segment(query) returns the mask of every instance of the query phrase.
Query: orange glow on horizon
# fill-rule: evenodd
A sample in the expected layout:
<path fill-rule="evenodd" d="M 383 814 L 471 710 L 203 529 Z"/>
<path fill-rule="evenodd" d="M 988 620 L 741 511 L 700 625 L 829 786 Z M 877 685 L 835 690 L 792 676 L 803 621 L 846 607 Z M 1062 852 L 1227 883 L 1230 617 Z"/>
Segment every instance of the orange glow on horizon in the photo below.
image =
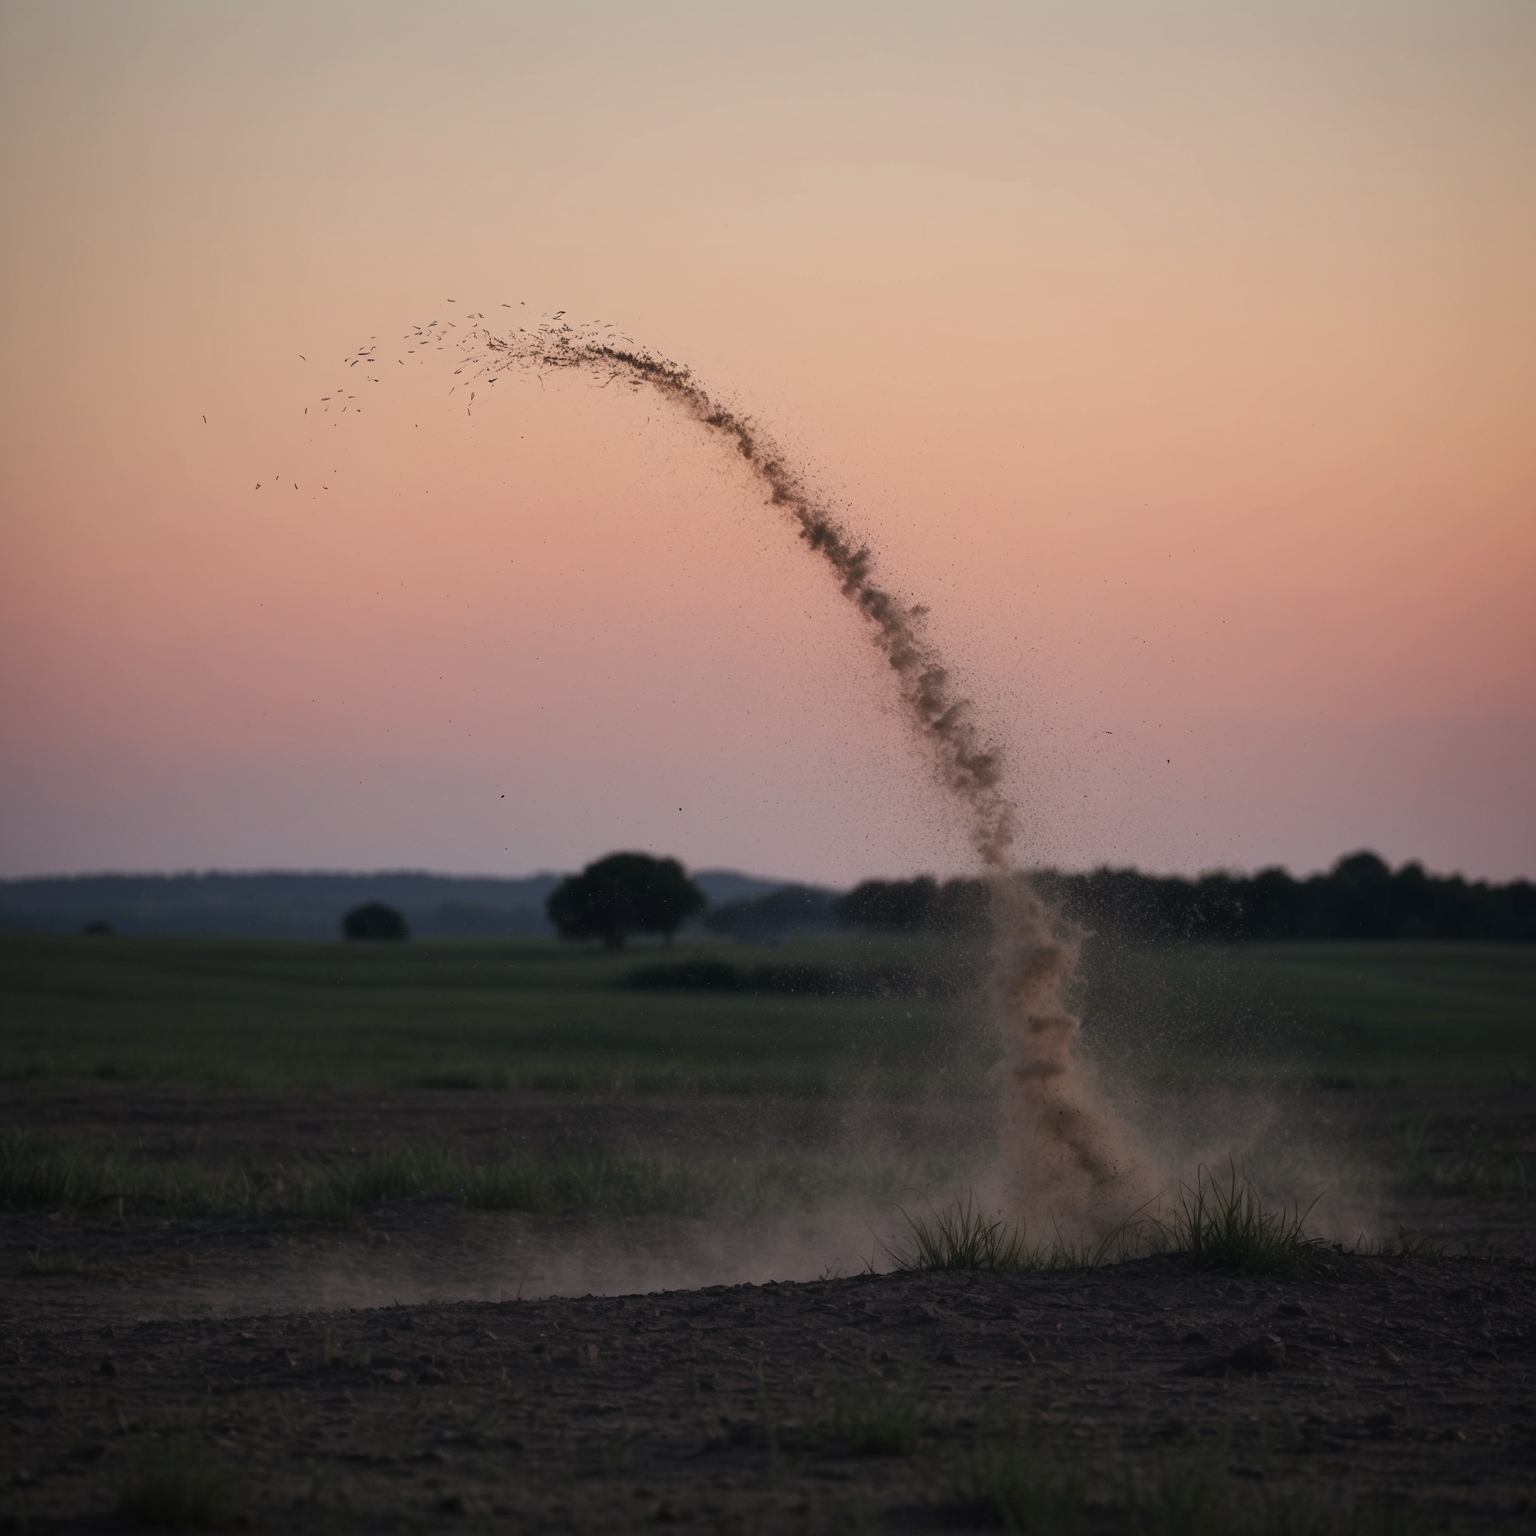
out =
<path fill-rule="evenodd" d="M 729 458 L 651 401 L 567 379 L 501 381 L 466 415 L 449 366 L 388 350 L 411 323 L 476 310 L 612 319 L 753 410 L 871 541 L 893 586 L 931 607 L 933 631 L 1007 746 L 1035 857 L 1065 863 L 1314 868 L 1354 846 L 1500 878 L 1536 872 L 1527 783 L 1536 734 L 1536 289 L 1536 107 L 1527 91 L 1536 20 L 1512 6 L 1255 12 L 1193 6 L 1155 22 L 1136 7 L 970 7 L 963 18 L 793 7 L 775 17 L 453 7 L 442 15 L 287 9 L 240 16 L 160 5 L 97 13 L 88 37 L 45 6 L 11 13 L 1 94 L 7 204 L 31 213 L 4 237 L 10 359 L 0 386 L 0 874 L 104 867 L 409 865 L 516 872 L 648 844 L 701 864 L 824 880 L 966 866 L 966 846 L 909 750 L 855 619 Z M 377 335 L 385 366 L 345 418 L 315 409 L 352 351 Z"/>

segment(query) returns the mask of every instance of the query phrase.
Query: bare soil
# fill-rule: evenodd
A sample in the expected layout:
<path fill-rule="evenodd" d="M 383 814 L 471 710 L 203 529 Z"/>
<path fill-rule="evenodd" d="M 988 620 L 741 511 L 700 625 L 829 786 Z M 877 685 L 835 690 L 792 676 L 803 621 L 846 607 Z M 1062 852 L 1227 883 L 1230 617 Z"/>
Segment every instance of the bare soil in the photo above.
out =
<path fill-rule="evenodd" d="M 441 1199 L 392 1202 L 344 1230 L 300 1223 L 111 1221 L 51 1213 L 0 1217 L 0 1530 L 115 1530 L 118 1503 L 157 1449 L 186 1442 L 224 1486 L 227 1521 L 273 1530 L 798 1531 L 980 1529 L 996 1521 L 964 1470 L 980 1447 L 1035 1446 L 1039 1479 L 1081 1468 L 1087 1531 L 1267 1529 L 1297 1497 L 1346 1530 L 1356 1508 L 1407 1520 L 1393 1529 L 1536 1529 L 1536 1232 L 1527 1198 L 1398 1200 L 1387 1219 L 1450 1240 L 1451 1257 L 1400 1261 L 1338 1252 L 1305 1281 L 1196 1273 L 1175 1258 L 1037 1275 L 859 1273 L 877 1234 L 848 1211 L 777 1222 L 563 1221 L 464 1211 Z M 824 1106 L 765 1101 L 591 1101 L 552 1095 L 187 1094 L 94 1086 L 65 1092 L 5 1090 L 4 1123 L 182 1153 L 321 1154 L 437 1137 L 486 1145 L 750 1146 L 847 1144 L 849 1118 Z M 1374 1124 L 1536 1121 L 1532 1094 L 1318 1095 L 1315 1113 L 1368 1139 Z M 898 1107 L 868 1134 L 917 1137 L 942 1130 L 941 1111 Z M 29 1253 L 77 1255 L 77 1274 L 27 1273 Z M 1217 1513 L 1173 1517 L 1176 1492 Z"/>

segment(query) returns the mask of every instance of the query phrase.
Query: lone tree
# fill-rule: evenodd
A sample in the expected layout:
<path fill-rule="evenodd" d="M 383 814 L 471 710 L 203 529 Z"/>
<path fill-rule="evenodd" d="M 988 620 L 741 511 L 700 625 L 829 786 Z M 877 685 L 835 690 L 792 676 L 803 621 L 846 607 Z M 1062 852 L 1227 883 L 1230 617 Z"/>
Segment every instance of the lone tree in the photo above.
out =
<path fill-rule="evenodd" d="M 656 859 L 642 853 L 615 853 L 587 866 L 579 875 L 568 877 L 551 893 L 546 902 L 547 914 L 563 940 L 601 939 L 608 949 L 621 950 L 629 933 L 661 933 L 667 942 L 686 920 L 705 909 L 707 898 L 675 858 Z"/>
<path fill-rule="evenodd" d="M 374 902 L 360 905 L 347 912 L 342 922 L 343 936 L 349 940 L 404 940 L 410 937 L 409 925 L 403 915 L 395 909 L 382 903 Z"/>

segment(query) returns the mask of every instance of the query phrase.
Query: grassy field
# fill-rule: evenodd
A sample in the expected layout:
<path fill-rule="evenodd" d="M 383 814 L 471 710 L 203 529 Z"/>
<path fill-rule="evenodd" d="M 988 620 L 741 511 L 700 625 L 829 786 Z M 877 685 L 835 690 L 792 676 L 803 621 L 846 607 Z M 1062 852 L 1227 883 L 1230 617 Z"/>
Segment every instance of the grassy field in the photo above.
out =
<path fill-rule="evenodd" d="M 396 946 L 243 941 L 38 939 L 0 940 L 0 1077 L 80 1077 L 265 1088 L 418 1086 L 650 1091 L 840 1093 L 862 1088 L 896 1096 L 953 1069 L 965 1013 L 954 1004 L 912 1000 L 832 999 L 632 991 L 619 985 L 627 974 L 658 955 L 653 949 L 617 955 L 541 942 L 418 942 Z M 668 959 L 697 952 L 678 945 Z M 960 1058 L 974 1076 L 973 1051 Z M 864 953 L 856 942 L 839 953 Z"/>
<path fill-rule="evenodd" d="M 1442 941 L 1140 945 L 1089 953 L 1084 1001 L 1088 1027 L 1117 1057 L 1134 1059 L 1157 1077 L 1176 1080 L 1270 1075 L 1279 1067 L 1287 1077 L 1324 1086 L 1391 1086 L 1415 1084 L 1528 1086 L 1536 1082 L 1536 947 Z"/>
<path fill-rule="evenodd" d="M 717 944 L 676 947 L 666 959 L 725 958 L 745 964 L 915 965 L 963 982 L 958 997 L 943 999 L 805 997 L 626 990 L 625 975 L 660 956 L 650 950 L 616 956 L 544 942 L 418 942 L 400 946 L 241 941 L 11 937 L 0 940 L 0 1079 L 96 1079 L 279 1089 L 298 1087 L 523 1087 L 597 1091 L 843 1093 L 862 1090 L 893 1097 L 950 1086 L 959 1093 L 976 1086 L 990 1065 L 979 956 L 935 943 L 843 937 L 760 950 Z M 1409 1083 L 1528 1084 L 1536 1079 L 1536 949 L 1522 946 L 1388 942 L 1315 944 L 1090 946 L 1082 998 L 1086 1039 L 1162 1081 L 1266 1077 L 1354 1085 Z"/>

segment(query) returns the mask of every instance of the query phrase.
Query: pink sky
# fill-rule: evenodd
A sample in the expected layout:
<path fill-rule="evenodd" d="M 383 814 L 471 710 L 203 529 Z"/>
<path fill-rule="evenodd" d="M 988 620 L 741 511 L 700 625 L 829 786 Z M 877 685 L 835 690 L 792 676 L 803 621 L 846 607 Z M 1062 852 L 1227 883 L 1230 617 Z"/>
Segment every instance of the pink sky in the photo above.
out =
<path fill-rule="evenodd" d="M 189 4 L 12 4 L 0 22 L 0 161 L 6 353 L 0 413 L 0 875 L 108 869 L 403 866 L 510 873 L 576 866 L 617 846 L 818 881 L 968 867 L 964 837 L 906 740 L 879 666 L 832 587 L 720 449 L 651 402 L 567 379 L 504 381 L 466 417 L 449 367 L 394 364 L 342 422 L 313 410 L 357 345 L 502 302 L 617 322 L 756 415 L 874 545 L 889 584 L 931 606 L 933 631 L 1007 751 L 1031 861 L 1315 869 L 1357 846 L 1490 878 L 1536 874 L 1536 92 L 1536 11 L 1523 4 L 761 6 Z"/>

